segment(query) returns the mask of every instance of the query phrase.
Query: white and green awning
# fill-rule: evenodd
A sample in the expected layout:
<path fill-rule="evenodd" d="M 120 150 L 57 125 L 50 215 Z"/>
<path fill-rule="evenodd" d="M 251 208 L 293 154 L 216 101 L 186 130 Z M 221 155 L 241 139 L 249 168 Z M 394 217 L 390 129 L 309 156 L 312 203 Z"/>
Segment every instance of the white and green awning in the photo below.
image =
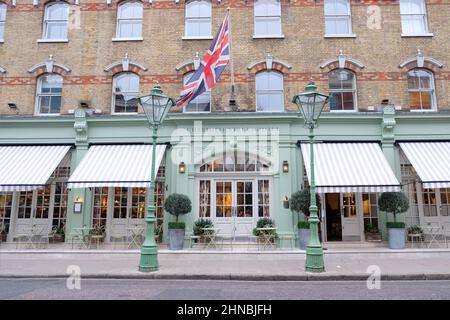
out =
<path fill-rule="evenodd" d="M 91 146 L 79 165 L 69 179 L 68 184 L 68 188 L 107 187 L 149 187 L 151 178 L 152 150 L 152 145 L 131 145 L 97 145 Z M 156 151 L 155 172 L 157 172 L 165 153 L 166 145 L 156 145 Z"/>
<path fill-rule="evenodd" d="M 314 156 L 316 191 L 320 193 L 357 192 L 381 192 L 400 191 L 400 184 L 385 157 L 378 143 L 314 143 Z M 310 144 L 302 144 L 301 148 L 308 179 L 311 184 L 310 159 Z"/>
<path fill-rule="evenodd" d="M 414 168 L 422 183 L 424 188 L 450 188 L 450 142 L 406 142 L 399 144 L 404 153 Z"/>
<path fill-rule="evenodd" d="M 69 150 L 71 146 L 63 145 L 54 145 L 52 146 L 0 146 L 0 192 L 17 191 L 25 191 L 32 190 L 44 187 L 47 183 L 52 174 L 63 159 Z"/>

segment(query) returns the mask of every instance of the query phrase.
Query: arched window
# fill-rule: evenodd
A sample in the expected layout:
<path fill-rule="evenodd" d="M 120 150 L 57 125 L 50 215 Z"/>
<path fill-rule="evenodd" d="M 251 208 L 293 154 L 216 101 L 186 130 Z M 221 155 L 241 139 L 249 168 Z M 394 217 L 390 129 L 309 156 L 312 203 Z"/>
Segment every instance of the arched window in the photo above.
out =
<path fill-rule="evenodd" d="M 0 3 L 0 41 L 1 43 L 4 39 L 4 31 L 6 16 L 7 7 L 6 4 L 2 3 Z"/>
<path fill-rule="evenodd" d="M 347 35 L 352 33 L 351 21 L 351 17 L 350 0 L 325 0 L 324 3 L 325 25 L 325 33 L 328 35 Z"/>
<path fill-rule="evenodd" d="M 340 69 L 334 70 L 329 73 L 329 82 L 330 104 L 330 110 L 345 111 L 352 111 L 357 109 L 357 97 L 356 82 L 356 78 L 353 72 L 347 70 Z"/>
<path fill-rule="evenodd" d="M 283 76 L 281 73 L 274 71 L 263 71 L 256 74 L 256 104 L 257 102 L 256 110 L 263 112 L 278 112 L 284 110 L 284 101 L 283 80 Z"/>
<path fill-rule="evenodd" d="M 402 34 L 407 35 L 422 35 L 428 33 L 427 20 L 426 13 L 425 0 L 400 0 L 400 11 L 402 27 Z"/>
<path fill-rule="evenodd" d="M 211 109 L 211 90 L 207 90 L 201 94 L 191 101 L 190 101 L 188 105 L 185 106 L 184 111 L 185 112 L 209 112 Z M 193 72 L 189 73 L 188 73 L 183 77 L 184 85 L 188 82 L 190 78 L 193 74 Z"/>
<path fill-rule="evenodd" d="M 119 38 L 134 39 L 143 37 L 142 36 L 143 6 L 141 2 L 134 1 L 132 2 L 125 2 L 121 4 L 118 8 L 117 19 L 117 24 L 116 37 Z"/>
<path fill-rule="evenodd" d="M 206 0 L 194 0 L 186 3 L 185 16 L 185 37 L 191 37 L 198 38 L 211 36 L 211 24 L 212 18 L 211 2 Z"/>
<path fill-rule="evenodd" d="M 434 79 L 433 75 L 430 71 L 423 69 L 416 68 L 409 71 L 408 74 L 408 88 L 410 107 L 411 110 L 431 110 L 436 108 L 436 102 L 434 84 Z"/>
<path fill-rule="evenodd" d="M 138 113 L 138 103 L 137 98 L 139 94 L 139 76 L 135 74 L 131 73 L 121 73 L 114 77 L 113 82 L 113 104 L 112 113 Z"/>
<path fill-rule="evenodd" d="M 45 7 L 44 21 L 43 32 L 43 39 L 62 40 L 67 40 L 68 23 L 69 7 L 68 3 L 62 2 L 55 2 L 51 3 Z"/>
<path fill-rule="evenodd" d="M 254 5 L 255 31 L 255 36 L 281 36 L 281 4 L 279 0 L 257 0 Z"/>
<path fill-rule="evenodd" d="M 60 75 L 54 74 L 45 74 L 38 78 L 37 86 L 36 107 L 36 114 L 45 115 L 55 115 L 60 114 L 61 109 L 62 91 L 63 83 L 63 79 Z"/>

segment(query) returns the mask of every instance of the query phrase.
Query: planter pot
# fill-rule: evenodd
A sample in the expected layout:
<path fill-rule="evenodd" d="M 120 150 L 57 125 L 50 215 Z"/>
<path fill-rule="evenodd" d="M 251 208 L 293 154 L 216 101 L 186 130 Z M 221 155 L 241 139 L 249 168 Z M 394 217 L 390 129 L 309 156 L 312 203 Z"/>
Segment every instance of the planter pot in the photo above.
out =
<path fill-rule="evenodd" d="M 53 242 L 57 243 L 64 242 L 65 236 L 60 234 L 56 234 L 53 239 Z"/>
<path fill-rule="evenodd" d="M 169 242 L 169 249 L 172 250 L 182 250 L 184 245 L 185 230 L 183 229 L 170 229 L 168 230 Z"/>
<path fill-rule="evenodd" d="M 367 232 L 365 234 L 365 240 L 369 242 L 380 242 L 381 240 L 381 235 L 379 233 L 375 233 Z"/>
<path fill-rule="evenodd" d="M 298 245 L 301 250 L 306 250 L 306 248 L 309 242 L 310 236 L 310 229 L 298 229 Z"/>
<path fill-rule="evenodd" d="M 389 246 L 390 249 L 401 249 L 405 248 L 406 230 L 403 228 L 388 228 Z"/>

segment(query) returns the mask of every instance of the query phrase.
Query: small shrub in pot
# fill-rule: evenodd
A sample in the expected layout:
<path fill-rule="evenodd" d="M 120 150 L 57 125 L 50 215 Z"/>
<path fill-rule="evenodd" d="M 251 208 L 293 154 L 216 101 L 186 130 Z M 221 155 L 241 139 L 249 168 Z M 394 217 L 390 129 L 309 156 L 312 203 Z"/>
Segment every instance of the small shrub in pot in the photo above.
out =
<path fill-rule="evenodd" d="M 405 246 L 406 235 L 405 228 L 405 223 L 397 221 L 397 215 L 406 212 L 409 208 L 409 202 L 407 196 L 402 192 L 385 192 L 380 195 L 378 202 L 379 211 L 383 211 L 388 213 L 392 213 L 394 218 L 394 222 L 387 222 L 386 226 L 388 230 L 389 246 L 392 249 L 403 249 Z"/>
<path fill-rule="evenodd" d="M 185 223 L 178 221 L 180 215 L 188 214 L 192 210 L 191 202 L 188 196 L 181 194 L 175 193 L 168 196 L 165 201 L 164 208 L 165 210 L 176 217 L 176 222 L 169 222 L 168 226 L 169 236 L 169 249 L 174 250 L 181 250 L 183 247 L 185 231 Z"/>
<path fill-rule="evenodd" d="M 308 219 L 310 212 L 309 213 L 310 201 L 310 191 L 309 187 L 304 189 L 296 192 L 291 195 L 290 204 L 290 208 L 295 212 L 299 213 L 303 213 L 303 220 L 298 221 L 298 245 L 300 249 L 305 250 L 309 242 L 310 236 L 310 231 Z M 318 194 L 316 194 L 316 204 L 320 212 L 321 200 Z"/>

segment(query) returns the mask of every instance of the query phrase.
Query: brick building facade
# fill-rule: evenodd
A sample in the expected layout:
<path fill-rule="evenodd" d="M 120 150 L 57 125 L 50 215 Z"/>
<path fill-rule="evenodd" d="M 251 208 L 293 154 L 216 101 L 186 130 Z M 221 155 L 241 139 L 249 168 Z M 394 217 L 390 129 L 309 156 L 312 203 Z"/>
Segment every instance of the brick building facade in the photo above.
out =
<path fill-rule="evenodd" d="M 386 223 L 393 217 L 377 208 L 379 192 L 402 189 L 409 197 L 410 209 L 402 219 L 408 225 L 438 224 L 441 229 L 450 227 L 450 115 L 449 0 L 221 0 L 147 0 L 143 1 L 79 0 L 48 2 L 41 0 L 0 0 L 0 233 L 7 234 L 8 240 L 18 240 L 28 226 L 37 224 L 48 228 L 64 226 L 68 240 L 77 228 L 99 225 L 106 227 L 106 242 L 127 239 L 130 225 L 145 225 L 144 216 L 149 196 L 144 183 L 134 185 L 122 177 L 112 181 L 89 180 L 88 174 L 135 172 L 137 167 L 127 167 L 139 152 L 146 154 L 150 138 L 147 122 L 134 98 L 148 93 L 157 81 L 166 95 L 177 98 L 184 82 L 198 66 L 226 13 L 230 9 L 233 70 L 229 63 L 210 96 L 207 92 L 187 109 L 173 108 L 158 133 L 157 219 L 158 234 L 166 241 L 167 223 L 175 219 L 163 211 L 164 196 L 174 192 L 187 194 L 193 203 L 193 211 L 182 218 L 189 237 L 195 220 L 200 217 L 210 218 L 227 235 L 249 236 L 260 217 L 274 218 L 282 247 L 297 237 L 297 223 L 303 216 L 292 212 L 285 202 L 294 192 L 307 186 L 309 177 L 305 144 L 309 135 L 291 99 L 313 78 L 320 90 L 331 97 L 317 129 L 318 153 L 330 166 L 318 167 L 318 190 L 323 202 L 320 214 L 321 240 L 364 241 L 370 226 L 387 239 Z M 47 180 L 29 181 L 27 157 L 38 165 Z M 224 137 L 221 148 L 204 157 L 203 153 L 215 139 Z M 77 169 L 83 179 L 66 188 Z M 269 136 L 270 146 L 253 145 L 264 136 Z M 236 106 L 229 103 L 234 78 Z M 320 173 L 328 173 L 330 180 L 320 185 Z M 107 162 L 120 154 L 127 161 Z M 422 153 L 432 165 L 423 167 Z"/>

